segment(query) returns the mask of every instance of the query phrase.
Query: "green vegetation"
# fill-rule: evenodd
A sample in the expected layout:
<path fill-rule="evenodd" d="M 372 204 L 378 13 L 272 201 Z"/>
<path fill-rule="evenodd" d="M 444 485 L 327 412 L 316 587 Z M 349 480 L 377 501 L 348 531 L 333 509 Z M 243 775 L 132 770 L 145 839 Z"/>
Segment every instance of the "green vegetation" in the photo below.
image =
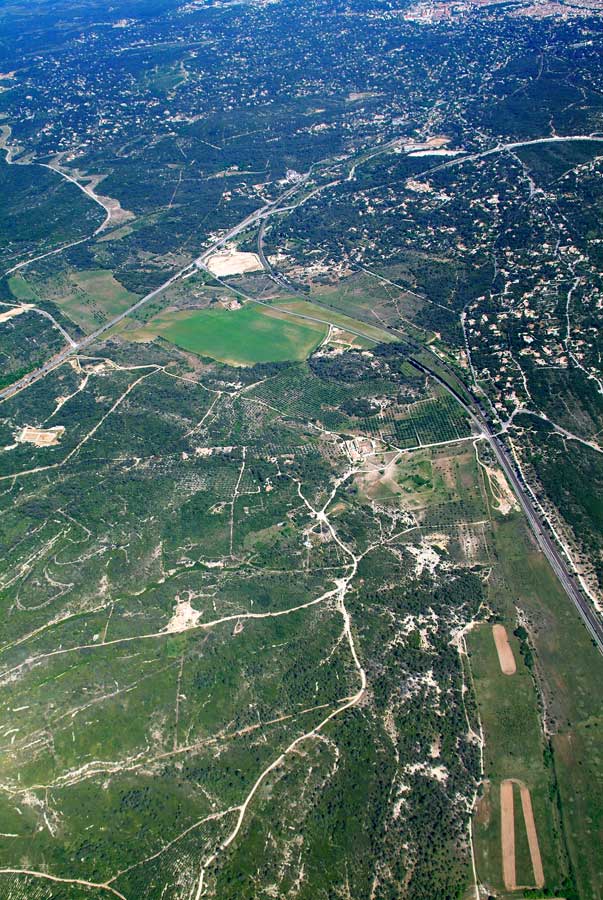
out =
<path fill-rule="evenodd" d="M 416 459 L 410 466 L 406 466 L 398 480 L 404 492 L 412 494 L 418 494 L 433 491 L 433 473 L 430 459 Z"/>
<path fill-rule="evenodd" d="M 4 151 L 0 150 L 0 274 L 29 257 L 52 250 L 86 235 L 101 223 L 103 218 L 102 211 L 96 204 L 91 204 L 78 188 L 62 179 L 59 175 L 37 166 L 6 165 L 4 161 Z"/>
<path fill-rule="evenodd" d="M 91 333 L 184 269 L 192 276 L 176 280 L 116 326 L 0 407 L 0 897 L 20 900 L 191 900 L 468 900 L 478 893 L 500 897 L 500 779 L 518 776 L 531 789 L 549 893 L 570 900 L 600 900 L 603 891 L 602 662 L 554 576 L 528 537 L 520 514 L 496 506 L 483 465 L 497 465 L 471 419 L 440 382 L 473 403 L 511 440 L 532 485 L 572 529 L 590 577 L 601 574 L 603 476 L 598 445 L 602 433 L 603 161 L 597 141 L 541 141 L 542 136 L 602 134 L 603 82 L 600 10 L 548 4 L 544 18 L 529 0 L 471 9 L 419 3 L 263 3 L 71 0 L 0 3 L 0 271 L 0 302 L 34 302 L 36 309 L 0 322 L 0 385 L 49 361 L 68 341 Z M 265 270 L 216 280 L 193 265 L 222 244 L 260 254 Z M 474 886 L 468 815 L 480 778 L 479 716 L 484 724 L 486 777 L 473 828 L 480 886 Z M 516 675 L 502 676 L 489 628 L 504 621 L 517 663 Z M 515 786 L 517 881 L 532 881 L 525 825 Z M 46 164 L 56 165 L 112 202 L 106 229 L 100 206 Z M 443 151 L 408 149 L 428 139 Z"/>
<path fill-rule="evenodd" d="M 146 339 L 155 334 L 160 335 L 183 349 L 233 365 L 249 366 L 257 363 L 304 359 L 310 354 L 326 335 L 327 327 L 316 323 L 304 322 L 247 302 L 241 309 L 228 310 L 220 308 L 162 314 L 150 320 L 144 327 L 133 335 L 136 339 Z"/>
<path fill-rule="evenodd" d="M 506 676 L 501 670 L 490 624 L 483 624 L 467 635 L 467 644 L 480 717 L 484 733 L 484 776 L 488 783 L 487 794 L 479 801 L 474 826 L 474 836 L 479 877 L 491 890 L 504 891 L 501 856 L 500 785 L 503 780 L 515 778 L 523 782 L 530 791 L 547 889 L 553 895 L 562 883 L 564 871 L 561 862 L 563 855 L 559 845 L 555 806 L 551 801 L 551 771 L 545 764 L 545 745 L 540 723 L 537 696 L 531 674 L 522 661 L 517 640 L 510 633 L 509 638 L 517 666 L 516 674 Z M 517 884 L 534 885 L 519 795 L 516 791 L 515 804 L 516 833 L 520 839 L 516 844 Z"/>
<path fill-rule="evenodd" d="M 361 319 L 348 315 L 344 315 L 322 305 L 318 302 L 313 302 L 301 300 L 286 300 L 281 299 L 277 301 L 279 307 L 319 319 L 323 319 L 344 330 L 349 328 L 351 333 L 357 333 L 371 340 L 371 344 L 386 341 L 393 341 L 397 338 L 388 333 L 385 329 L 368 324 Z"/>
<path fill-rule="evenodd" d="M 11 276 L 8 280 L 8 286 L 11 293 L 17 300 L 26 302 L 36 299 L 36 296 L 31 286 L 21 274 Z"/>
<path fill-rule="evenodd" d="M 599 451 L 574 441 L 569 454 L 561 438 L 551 432 L 547 424 L 537 420 L 535 425 L 524 417 L 523 423 L 528 424 L 532 438 L 527 447 L 527 457 L 547 497 L 552 501 L 572 530 L 581 554 L 587 566 L 591 568 L 599 584 L 603 585 L 603 458 Z"/>
<path fill-rule="evenodd" d="M 479 875 L 494 888 L 502 888 L 501 872 L 499 784 L 503 778 L 518 777 L 530 787 L 548 892 L 569 897 L 596 898 L 603 876 L 596 851 L 602 826 L 603 790 L 599 776 L 601 704 L 591 685 L 603 668 L 601 658 L 542 556 L 532 548 L 520 519 L 516 516 L 496 524 L 495 543 L 502 579 L 492 581 L 491 601 L 504 618 L 517 665 L 517 673 L 508 677 L 501 673 L 489 624 L 473 631 L 467 638 L 480 715 L 485 733 L 484 761 L 486 782 L 474 819 L 474 833 Z M 523 833 L 519 828 L 521 871 L 530 870 Z M 527 626 L 514 627 L 514 604 L 521 610 Z M 544 738 L 540 721 L 542 716 L 552 737 Z M 571 653 L 563 652 L 568 640 L 573 648 Z"/>
<path fill-rule="evenodd" d="M 66 286 L 66 293 L 59 292 L 55 301 L 70 319 L 87 331 L 91 331 L 100 324 L 106 321 L 135 303 L 140 298 L 123 287 L 110 271 L 99 269 L 72 272 Z"/>
<path fill-rule="evenodd" d="M 571 865 L 567 884 L 562 886 L 561 895 L 595 900 L 603 888 L 603 868 L 598 850 L 603 836 L 603 782 L 601 778 L 601 730 L 603 726 L 603 706 L 600 693 L 592 688 L 603 679 L 603 660 L 578 616 L 544 559 L 534 548 L 519 517 L 515 516 L 496 527 L 496 549 L 507 588 L 495 595 L 497 606 L 510 610 L 512 600 L 518 603 L 528 617 L 530 642 L 535 651 L 534 670 L 538 689 L 542 696 L 547 721 L 552 737 L 544 755 L 556 791 L 552 796 L 560 811 L 563 828 L 559 835 L 559 842 L 566 845 Z"/>
<path fill-rule="evenodd" d="M 0 387 L 5 387 L 17 381 L 61 349 L 65 344 L 65 340 L 58 330 L 48 320 L 36 312 L 26 311 L 0 322 Z M 8 307 L 0 306 L 0 313 L 10 311 Z"/>

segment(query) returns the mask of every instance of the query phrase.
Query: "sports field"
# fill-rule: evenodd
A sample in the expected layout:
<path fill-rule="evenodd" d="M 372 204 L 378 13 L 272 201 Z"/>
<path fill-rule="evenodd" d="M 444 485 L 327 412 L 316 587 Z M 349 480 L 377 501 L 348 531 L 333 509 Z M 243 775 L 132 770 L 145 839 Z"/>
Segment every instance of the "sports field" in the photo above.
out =
<path fill-rule="evenodd" d="M 160 335 L 183 349 L 233 365 L 252 365 L 256 363 L 283 361 L 304 359 L 316 348 L 327 334 L 328 327 L 319 323 L 308 322 L 287 317 L 255 304 L 246 304 L 241 309 L 229 310 L 222 308 L 164 313 L 149 321 L 137 337 Z"/>

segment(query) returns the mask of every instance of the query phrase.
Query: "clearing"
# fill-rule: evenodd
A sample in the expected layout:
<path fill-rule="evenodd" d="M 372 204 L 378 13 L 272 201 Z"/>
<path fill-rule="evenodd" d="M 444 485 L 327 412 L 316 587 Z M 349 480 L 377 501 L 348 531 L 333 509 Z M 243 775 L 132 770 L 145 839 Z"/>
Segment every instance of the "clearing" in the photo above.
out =
<path fill-rule="evenodd" d="M 520 792 L 523 817 L 526 830 L 532 867 L 534 875 L 534 886 L 540 890 L 544 885 L 544 874 L 529 789 L 522 782 L 515 779 L 507 779 L 501 783 L 500 792 L 501 818 L 501 848 L 503 868 L 503 876 L 506 889 L 512 891 L 520 887 L 525 888 L 530 886 L 524 885 L 517 885 L 516 874 L 515 842 L 516 826 L 514 811 L 514 784 L 518 785 Z"/>
<path fill-rule="evenodd" d="M 218 277 L 241 274 L 256 271 L 261 271 L 263 267 L 258 255 L 252 252 L 244 252 L 229 248 L 216 252 L 209 257 L 206 264 L 209 271 L 214 275 Z"/>
<path fill-rule="evenodd" d="M 85 331 L 91 331 L 117 314 L 124 311 L 139 300 L 139 296 L 127 290 L 114 276 L 111 270 L 104 269 L 91 269 L 71 272 L 68 278 L 60 278 L 53 284 L 43 285 L 50 299 L 62 309 L 70 319 Z"/>
<path fill-rule="evenodd" d="M 323 340 L 327 332 L 327 325 L 295 319 L 275 310 L 246 302 L 240 309 L 229 310 L 223 307 L 199 310 L 165 312 L 148 321 L 144 327 L 128 334 L 129 338 L 135 340 L 151 340 L 159 335 L 183 349 L 233 365 L 247 366 L 267 362 L 303 360 L 310 355 Z"/>
<path fill-rule="evenodd" d="M 31 443 L 39 447 L 44 447 L 57 445 L 65 430 L 64 426 L 55 426 L 49 429 L 42 429 L 31 426 L 26 426 L 14 437 L 18 443 Z"/>
<path fill-rule="evenodd" d="M 488 482 L 492 495 L 494 508 L 502 515 L 506 516 L 511 512 L 519 509 L 519 504 L 509 485 L 505 475 L 502 470 L 496 467 L 488 466 L 480 462 L 486 474 Z"/>
<path fill-rule="evenodd" d="M 516 666 L 516 673 L 510 679 L 502 667 L 491 624 L 485 623 L 471 630 L 466 639 L 478 708 L 484 735 L 483 762 L 483 777 L 489 783 L 488 804 L 489 814 L 485 815 L 484 803 L 478 804 L 473 822 L 473 832 L 478 878 L 491 894 L 506 896 L 509 889 L 510 858 L 512 852 L 514 884 L 534 885 L 543 870 L 547 875 L 547 885 L 552 895 L 562 887 L 564 867 L 564 854 L 559 842 L 558 810 L 552 797 L 552 774 L 545 757 L 545 744 L 538 712 L 538 700 L 532 675 L 519 651 L 518 639 L 508 631 L 506 635 Z M 510 817 L 500 805 L 513 802 L 507 797 L 514 785 L 524 785 L 530 793 L 530 807 L 522 800 L 526 828 L 515 827 L 512 838 L 503 834 L 505 821 Z M 538 858 L 530 846 L 530 821 L 538 821 Z M 514 819 L 520 824 L 521 816 Z"/>
<path fill-rule="evenodd" d="M 516 664 L 512 649 L 510 645 L 506 629 L 503 625 L 495 624 L 492 628 L 492 632 L 496 647 L 501 670 L 504 675 L 512 675 L 516 673 Z"/>

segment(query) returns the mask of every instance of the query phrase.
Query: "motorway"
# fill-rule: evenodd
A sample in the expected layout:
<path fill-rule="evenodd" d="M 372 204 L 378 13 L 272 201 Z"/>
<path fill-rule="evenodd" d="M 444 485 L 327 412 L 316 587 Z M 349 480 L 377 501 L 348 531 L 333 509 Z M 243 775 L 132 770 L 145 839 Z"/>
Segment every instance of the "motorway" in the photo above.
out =
<path fill-rule="evenodd" d="M 530 496 L 509 454 L 501 440 L 493 433 L 477 401 L 471 406 L 443 379 L 427 366 L 413 359 L 409 361 L 413 366 L 434 379 L 451 394 L 462 406 L 487 440 L 515 493 L 540 548 L 547 558 L 565 592 L 576 608 L 599 651 L 603 654 L 603 623 L 571 573 L 558 548 L 532 503 Z"/>
<path fill-rule="evenodd" d="M 193 270 L 193 264 L 189 264 L 186 268 L 181 270 L 160 286 L 146 295 L 126 310 L 119 314 L 92 333 L 79 340 L 75 341 L 45 363 L 39 368 L 29 373 L 19 380 L 0 391 L 0 401 L 8 399 L 41 378 L 73 356 L 85 349 L 107 331 L 115 326 L 172 284 L 188 271 Z"/>
<path fill-rule="evenodd" d="M 475 397 L 471 405 L 431 368 L 411 358 L 413 366 L 436 380 L 460 403 L 487 440 L 514 491 L 539 546 L 549 562 L 567 595 L 576 608 L 599 650 L 603 654 L 603 624 L 589 600 L 570 571 L 558 548 L 532 503 L 530 496 L 503 443 L 492 431 Z M 280 209 L 285 201 L 311 176 L 312 168 L 307 174 L 277 198 L 249 215 L 206 248 L 200 256 L 130 307 L 79 341 L 74 342 L 38 369 L 0 391 L 0 401 L 5 400 L 27 387 L 97 340 L 103 335 L 185 275 L 205 268 L 205 263 L 211 254 L 249 227 L 261 223 L 258 235 L 258 254 L 267 273 L 285 290 L 300 293 L 288 280 L 274 271 L 265 256 L 263 246 L 265 219 Z M 480 153 L 454 159 L 432 169 L 444 168 L 473 159 L 477 159 L 506 150 L 529 145 L 557 141 L 588 140 L 603 141 L 603 136 L 581 136 L 549 137 L 495 147 Z M 382 152 L 389 145 L 383 145 L 378 152 Z M 299 318 L 312 318 L 298 313 Z"/>
<path fill-rule="evenodd" d="M 29 386 L 62 364 L 68 359 L 90 346 L 104 334 L 113 328 L 184 276 L 192 273 L 197 269 L 205 270 L 205 261 L 217 250 L 246 229 L 256 224 L 267 217 L 280 210 L 282 203 L 298 190 L 301 184 L 310 177 L 310 172 L 274 200 L 249 215 L 223 235 L 212 242 L 197 259 L 177 272 L 161 285 L 143 297 L 127 309 L 120 313 L 88 335 L 68 346 L 37 369 L 27 374 L 16 382 L 0 390 L 0 402 L 8 399 Z"/>

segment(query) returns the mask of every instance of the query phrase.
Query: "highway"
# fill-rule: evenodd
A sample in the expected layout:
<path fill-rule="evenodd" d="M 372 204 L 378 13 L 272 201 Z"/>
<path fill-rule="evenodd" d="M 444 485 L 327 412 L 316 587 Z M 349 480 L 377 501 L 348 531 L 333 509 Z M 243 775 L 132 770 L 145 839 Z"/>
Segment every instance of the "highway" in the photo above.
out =
<path fill-rule="evenodd" d="M 51 371 L 61 365 L 69 358 L 84 350 L 103 334 L 108 331 L 171 285 L 187 272 L 193 270 L 193 264 L 189 264 L 186 268 L 181 270 L 160 286 L 146 295 L 126 310 L 101 326 L 93 332 L 78 341 L 75 341 L 45 363 L 39 368 L 29 373 L 19 380 L 0 391 L 0 401 L 8 399 L 12 396 L 46 375 Z"/>
<path fill-rule="evenodd" d="M 603 626 L 589 599 L 584 595 L 575 578 L 570 572 L 552 537 L 533 506 L 529 496 L 516 472 L 515 467 L 504 446 L 492 433 L 486 435 L 501 466 L 514 490 L 539 545 L 551 565 L 569 598 L 575 605 L 600 652 L 603 653 Z"/>
<path fill-rule="evenodd" d="M 516 496 L 539 546 L 547 558 L 565 592 L 576 608 L 599 651 L 603 654 L 603 624 L 588 598 L 583 592 L 576 579 L 569 570 L 567 564 L 543 521 L 534 507 L 528 492 L 517 472 L 513 461 L 501 440 L 493 433 L 477 401 L 471 406 L 442 378 L 428 366 L 412 359 L 411 365 L 434 379 L 451 394 L 462 406 L 488 441 Z M 443 364 L 438 360 L 439 365 Z"/>
<path fill-rule="evenodd" d="M 518 474 L 516 468 L 503 443 L 492 431 L 476 399 L 471 407 L 463 397 L 433 370 L 411 358 L 410 362 L 413 366 L 434 379 L 450 393 L 462 406 L 488 441 L 516 496 L 539 546 L 549 562 L 567 595 L 578 611 L 586 627 L 601 653 L 603 654 L 603 624 L 588 597 L 586 597 L 576 579 L 569 571 L 567 564 L 549 533 L 547 528 L 533 505 L 529 494 Z M 277 284 L 286 289 L 295 293 L 301 293 L 297 288 L 273 270 L 264 254 L 263 243 L 265 223 L 263 222 L 258 234 L 258 254 L 266 270 Z M 438 358 L 438 363 L 441 367 L 442 363 Z"/>
<path fill-rule="evenodd" d="M 428 366 L 411 358 L 410 362 L 414 367 L 433 378 L 459 402 L 487 440 L 514 491 L 539 546 L 545 555 L 569 598 L 576 608 L 599 650 L 603 654 L 603 623 L 588 598 L 582 590 L 533 504 L 529 493 L 502 441 L 493 433 L 477 399 L 473 395 L 471 405 L 440 376 Z M 274 200 L 255 211 L 210 244 L 197 259 L 173 275 L 165 282 L 90 334 L 68 346 L 42 366 L 0 391 L 0 403 L 32 384 L 96 341 L 103 335 L 185 275 L 199 269 L 204 271 L 206 260 L 218 249 L 248 228 L 261 222 L 257 240 L 258 254 L 264 268 L 273 280 L 283 288 L 294 293 L 302 293 L 284 277 L 274 271 L 263 252 L 265 219 L 281 209 L 284 201 L 297 192 L 302 184 L 310 178 L 312 170 Z M 603 141 L 603 137 L 589 135 L 546 138 L 499 146 L 483 152 L 454 159 L 431 169 L 433 171 L 510 149 L 558 140 L 564 141 L 587 140 Z M 310 316 L 296 314 L 300 318 L 314 319 Z M 382 152 L 389 145 L 383 145 L 377 152 Z M 257 303 L 263 302 L 248 298 Z"/>
<path fill-rule="evenodd" d="M 93 332 L 68 346 L 37 369 L 27 374 L 16 382 L 0 390 L 0 402 L 8 399 L 46 375 L 71 357 L 84 350 L 106 333 L 184 276 L 198 269 L 205 270 L 205 261 L 217 250 L 246 229 L 256 224 L 280 209 L 282 203 L 298 190 L 301 184 L 310 177 L 310 172 L 277 198 L 250 214 L 227 232 L 212 242 L 197 259 L 177 272 L 161 285 L 144 296 L 134 304 L 105 323 Z"/>

